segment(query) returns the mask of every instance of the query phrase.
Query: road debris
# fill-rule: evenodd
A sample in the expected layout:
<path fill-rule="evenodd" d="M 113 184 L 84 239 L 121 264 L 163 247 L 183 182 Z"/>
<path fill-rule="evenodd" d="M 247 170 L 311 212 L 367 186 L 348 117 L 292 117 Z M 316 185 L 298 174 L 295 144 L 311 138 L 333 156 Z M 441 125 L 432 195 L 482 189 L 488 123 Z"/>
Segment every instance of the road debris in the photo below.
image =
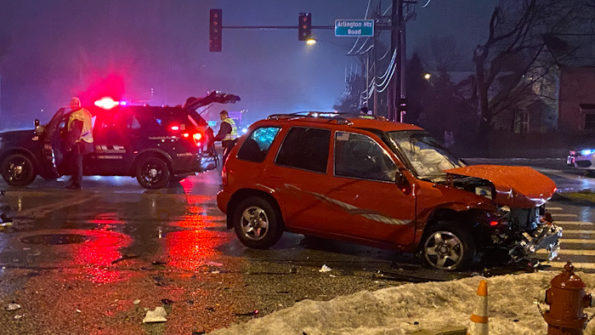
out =
<path fill-rule="evenodd" d="M 20 309 L 23 307 L 20 305 L 15 303 L 11 303 L 7 305 L 5 309 L 8 311 L 15 311 Z"/>
<path fill-rule="evenodd" d="M 167 312 L 165 311 L 164 307 L 158 306 L 160 307 L 156 307 L 152 312 L 151 310 L 147 311 L 146 315 L 142 322 L 145 323 L 155 323 L 166 322 L 167 320 L 165 317 L 167 316 Z"/>
<path fill-rule="evenodd" d="M 235 316 L 255 316 L 259 314 L 259 310 L 254 310 L 254 311 L 246 313 L 234 313 Z"/>
<path fill-rule="evenodd" d="M 139 305 L 141 301 L 140 299 L 137 299 L 133 301 L 134 306 L 135 305 Z"/>
<path fill-rule="evenodd" d="M 325 264 L 324 264 L 319 271 L 319 272 L 324 273 L 332 271 L 332 269 Z"/>

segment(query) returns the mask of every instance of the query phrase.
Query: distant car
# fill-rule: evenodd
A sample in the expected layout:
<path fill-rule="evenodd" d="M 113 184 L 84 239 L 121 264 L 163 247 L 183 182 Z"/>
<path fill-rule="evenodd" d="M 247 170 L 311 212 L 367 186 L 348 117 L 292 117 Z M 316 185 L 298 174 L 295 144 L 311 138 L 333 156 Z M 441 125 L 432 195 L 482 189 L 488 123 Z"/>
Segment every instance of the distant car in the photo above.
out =
<path fill-rule="evenodd" d="M 84 157 L 83 168 L 85 175 L 122 176 L 135 176 L 142 187 L 151 189 L 165 187 L 171 180 L 177 180 L 189 175 L 216 168 L 217 156 L 213 144 L 213 132 L 204 119 L 196 112 L 196 108 L 215 102 L 222 103 L 235 102 L 239 100 L 238 96 L 217 92 L 213 92 L 202 98 L 189 98 L 184 106 L 139 106 L 116 102 L 109 98 L 104 98 L 96 101 L 94 106 L 87 107 L 95 117 L 93 132 L 94 142 L 94 151 Z M 40 125 L 38 119 L 34 130 L 11 131 L 0 133 L 0 171 L 4 180 L 11 186 L 27 186 L 39 175 L 48 180 L 72 173 L 67 157 L 64 140 L 69 113 L 64 109 L 59 109 L 47 125 Z"/>
<path fill-rule="evenodd" d="M 570 151 L 567 160 L 567 165 L 578 169 L 585 170 L 589 172 L 595 172 L 595 150 L 595 146 L 592 148 L 585 148 L 578 150 L 574 150 Z"/>
<path fill-rule="evenodd" d="M 555 182 L 530 167 L 493 166 L 487 165 L 468 166 L 445 149 L 422 129 L 414 125 L 389 122 L 368 116 L 310 112 L 301 114 L 278 114 L 253 124 L 231 152 L 223 169 L 222 188 L 217 197 L 218 207 L 227 214 L 227 227 L 234 229 L 239 240 L 250 248 L 267 248 L 276 243 L 284 230 L 303 234 L 357 242 L 419 254 L 430 266 L 443 270 L 457 270 L 469 265 L 477 256 L 492 250 L 502 250 L 515 261 L 534 254 L 539 249 L 546 249 L 551 259 L 557 255 L 562 229 L 553 224 L 551 217 L 545 210 L 545 205 L 555 192 Z"/>

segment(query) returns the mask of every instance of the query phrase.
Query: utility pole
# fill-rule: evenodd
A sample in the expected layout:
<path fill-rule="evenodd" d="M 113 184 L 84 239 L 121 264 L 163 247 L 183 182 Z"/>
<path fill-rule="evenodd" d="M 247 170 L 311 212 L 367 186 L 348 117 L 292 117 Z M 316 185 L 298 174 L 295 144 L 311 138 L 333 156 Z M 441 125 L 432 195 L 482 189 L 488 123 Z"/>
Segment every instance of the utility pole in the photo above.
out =
<path fill-rule="evenodd" d="M 400 4 L 398 10 L 398 20 L 399 24 L 398 39 L 398 50 L 399 56 L 397 62 L 397 93 L 398 97 L 397 102 L 397 116 L 399 122 L 403 122 L 407 107 L 406 96 L 406 26 L 403 11 L 403 2 L 400 0 Z"/>
<path fill-rule="evenodd" d="M 379 106 L 378 103 L 378 92 L 376 80 L 377 76 L 377 62 L 378 64 L 376 48 L 377 46 L 377 42 L 378 30 L 375 29 L 373 39 L 372 55 L 373 61 L 373 76 L 374 80 L 373 93 L 373 115 L 378 115 Z M 378 21 L 382 13 L 381 14 L 382 9 L 381 5 L 382 1 L 379 1 L 378 4 L 377 11 L 375 16 L 376 20 L 374 21 Z"/>
<path fill-rule="evenodd" d="M 391 19 L 391 38 L 390 55 L 393 55 L 399 44 L 399 25 L 400 27 L 399 12 L 403 13 L 402 12 L 402 0 L 392 0 Z M 399 81 L 396 76 L 393 76 L 390 81 L 387 95 L 388 109 L 388 115 L 389 120 L 395 121 L 397 120 L 396 115 L 396 93 L 398 88 L 397 86 Z M 397 75 L 398 75 L 399 69 L 395 69 Z"/>

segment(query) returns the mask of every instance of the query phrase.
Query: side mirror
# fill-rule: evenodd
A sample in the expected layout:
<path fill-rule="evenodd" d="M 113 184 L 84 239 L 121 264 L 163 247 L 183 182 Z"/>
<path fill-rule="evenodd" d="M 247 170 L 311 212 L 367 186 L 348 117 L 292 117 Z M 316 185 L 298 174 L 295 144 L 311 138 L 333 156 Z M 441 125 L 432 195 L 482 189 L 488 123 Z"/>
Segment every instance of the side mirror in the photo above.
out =
<path fill-rule="evenodd" d="M 411 191 L 411 186 L 408 180 L 405 176 L 403 172 L 405 169 L 401 167 L 397 169 L 395 177 L 395 183 L 403 193 L 409 194 Z"/>
<path fill-rule="evenodd" d="M 36 128 L 38 125 L 39 127 L 40 123 L 39 119 L 35 119 L 34 123 Z"/>

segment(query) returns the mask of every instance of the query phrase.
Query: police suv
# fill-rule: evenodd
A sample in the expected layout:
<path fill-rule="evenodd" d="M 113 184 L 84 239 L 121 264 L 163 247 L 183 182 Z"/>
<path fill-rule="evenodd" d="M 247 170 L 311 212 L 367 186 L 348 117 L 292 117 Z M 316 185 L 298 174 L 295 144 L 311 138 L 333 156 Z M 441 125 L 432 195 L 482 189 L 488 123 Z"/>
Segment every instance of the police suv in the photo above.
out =
<path fill-rule="evenodd" d="M 166 107 L 130 105 L 107 98 L 95 101 L 94 106 L 87 107 L 95 117 L 93 132 L 94 151 L 84 157 L 83 168 L 85 175 L 120 176 L 129 176 L 136 177 L 140 185 L 148 189 L 164 188 L 171 180 L 178 180 L 186 176 L 216 168 L 218 161 L 213 142 L 213 131 L 195 109 L 214 103 L 234 103 L 240 100 L 238 96 L 215 91 L 202 98 L 188 98 L 184 106 Z M 11 186 L 25 186 L 31 183 L 37 175 L 50 180 L 65 175 L 72 174 L 65 143 L 66 127 L 69 113 L 63 108 L 56 112 L 48 124 L 42 125 L 35 119 L 35 130 L 8 131 L 0 133 L 0 171 L 5 181 Z"/>

